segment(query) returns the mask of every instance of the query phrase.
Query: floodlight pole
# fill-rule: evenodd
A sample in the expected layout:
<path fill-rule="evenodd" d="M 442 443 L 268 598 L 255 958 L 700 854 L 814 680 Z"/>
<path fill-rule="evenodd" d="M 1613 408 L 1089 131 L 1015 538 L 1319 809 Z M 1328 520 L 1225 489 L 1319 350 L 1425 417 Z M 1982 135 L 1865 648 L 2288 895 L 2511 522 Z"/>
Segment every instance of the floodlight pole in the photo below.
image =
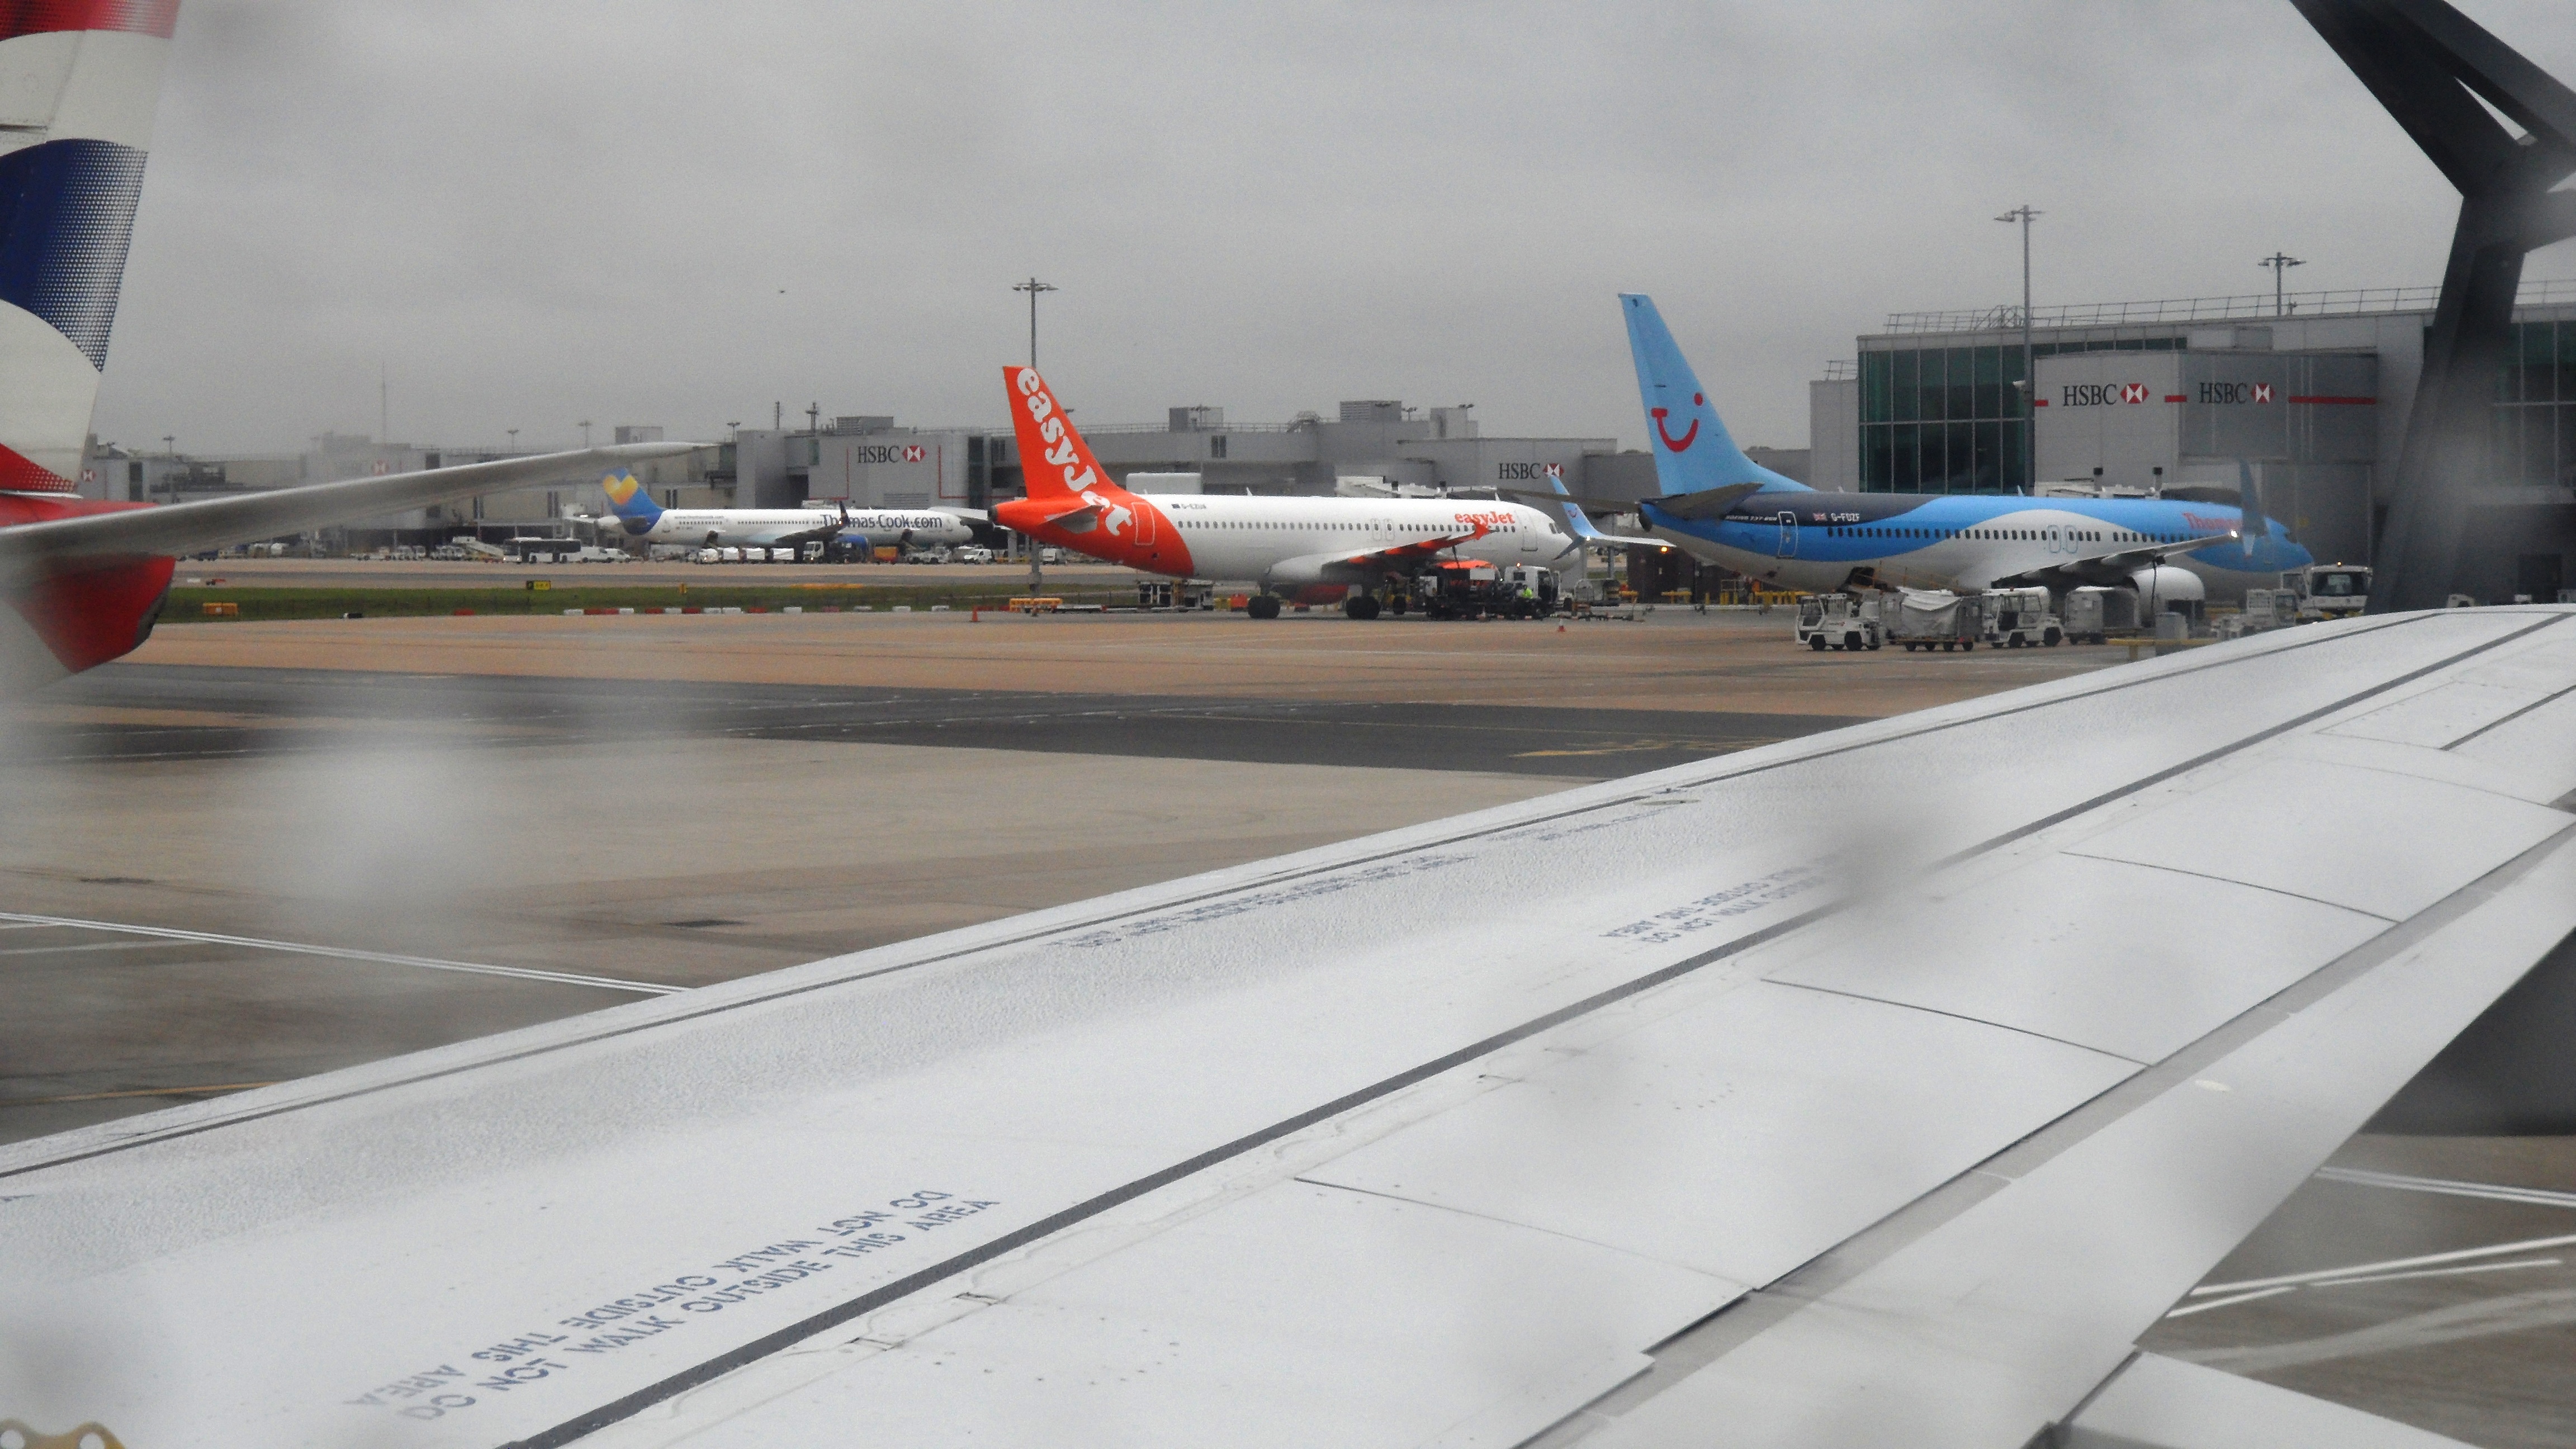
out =
<path fill-rule="evenodd" d="M 2305 264 L 2302 259 L 2292 258 L 2281 252 L 2276 253 L 2258 262 L 2258 266 L 2269 268 L 2275 271 L 2276 301 L 2275 318 L 2285 316 L 2283 282 L 2286 269 Z"/>
<path fill-rule="evenodd" d="M 2032 312 L 2031 222 L 2041 214 L 2025 204 L 1994 219 L 2007 223 L 2018 222 L 2021 230 L 2023 286 L 2021 321 L 2024 365 L 2022 387 L 2026 428 L 2024 452 L 2025 477 L 2022 481 L 2026 488 L 2035 489 L 2036 448 L 2035 425 L 2036 390 Z"/>
<path fill-rule="evenodd" d="M 1012 285 L 1011 291 L 1028 293 L 1029 307 L 1029 366 L 1033 372 L 1038 366 L 1038 303 L 1040 294 L 1060 290 L 1032 275 L 1026 282 Z M 1043 593 L 1043 571 L 1038 538 L 1025 534 L 1028 553 L 1030 596 L 1035 597 Z M 1024 455 L 1022 462 L 1024 486 L 1033 462 Z"/>

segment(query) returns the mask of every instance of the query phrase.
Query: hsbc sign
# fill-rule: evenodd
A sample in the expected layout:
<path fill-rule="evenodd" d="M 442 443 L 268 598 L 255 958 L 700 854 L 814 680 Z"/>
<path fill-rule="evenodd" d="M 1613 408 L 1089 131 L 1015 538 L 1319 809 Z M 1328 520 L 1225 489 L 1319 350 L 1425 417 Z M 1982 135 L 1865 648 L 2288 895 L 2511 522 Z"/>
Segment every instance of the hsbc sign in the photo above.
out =
<path fill-rule="evenodd" d="M 2112 406 L 2126 404 L 2143 404 L 2149 400 L 2150 392 L 2145 383 L 2121 383 L 2117 384 L 2077 384 L 2063 386 L 2061 406 L 2070 407 Z"/>
<path fill-rule="evenodd" d="M 905 463 L 920 463 L 928 461 L 928 449 L 924 444 L 902 445 L 857 445 L 852 448 L 852 461 L 860 465 L 875 465 Z"/>
<path fill-rule="evenodd" d="M 2206 381 L 2198 385 L 2196 401 L 2204 405 L 2227 405 L 2268 404 L 2274 400 L 2274 387 L 2269 383 Z"/>

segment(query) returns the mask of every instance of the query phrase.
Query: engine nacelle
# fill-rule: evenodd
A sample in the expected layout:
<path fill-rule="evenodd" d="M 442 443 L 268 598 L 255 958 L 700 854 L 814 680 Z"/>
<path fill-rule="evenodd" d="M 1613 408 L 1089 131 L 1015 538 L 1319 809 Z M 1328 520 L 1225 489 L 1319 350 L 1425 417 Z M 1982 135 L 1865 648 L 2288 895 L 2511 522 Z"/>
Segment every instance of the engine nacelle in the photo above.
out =
<path fill-rule="evenodd" d="M 2131 582 L 2139 597 L 2142 615 L 2162 611 L 2172 603 L 2200 603 L 2207 597 L 2204 581 L 2196 574 L 2174 565 L 2160 565 L 2136 570 L 2131 575 Z"/>

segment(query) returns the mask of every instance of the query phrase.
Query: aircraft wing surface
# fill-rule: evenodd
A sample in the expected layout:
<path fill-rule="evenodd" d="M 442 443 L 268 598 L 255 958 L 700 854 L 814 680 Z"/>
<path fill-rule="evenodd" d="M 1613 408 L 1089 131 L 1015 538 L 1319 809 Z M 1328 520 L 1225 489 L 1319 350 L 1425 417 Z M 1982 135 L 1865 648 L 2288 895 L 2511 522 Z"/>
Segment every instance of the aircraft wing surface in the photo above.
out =
<path fill-rule="evenodd" d="M 2019 1449 L 2055 1422 L 2137 1443 L 2150 1425 L 2265 1425 L 2265 1444 L 2358 1444 L 2349 1411 L 2169 1360 L 2134 1357 L 2134 1341 L 2452 1037 L 2576 928 L 2576 608 L 2487 608 L 2317 624 L 1834 732 L 1 1149 L 0 1412 L 49 1433 L 94 1420 L 130 1446 L 201 1445 L 1512 1445 L 1895 1445 Z"/>
<path fill-rule="evenodd" d="M 84 559 L 185 554 L 311 529 L 327 524 L 569 477 L 596 467 L 684 453 L 699 445 L 670 442 L 615 445 L 399 474 L 346 480 L 154 507 L 90 514 L 0 528 L 0 580 L 14 582 L 35 576 L 55 565 Z"/>

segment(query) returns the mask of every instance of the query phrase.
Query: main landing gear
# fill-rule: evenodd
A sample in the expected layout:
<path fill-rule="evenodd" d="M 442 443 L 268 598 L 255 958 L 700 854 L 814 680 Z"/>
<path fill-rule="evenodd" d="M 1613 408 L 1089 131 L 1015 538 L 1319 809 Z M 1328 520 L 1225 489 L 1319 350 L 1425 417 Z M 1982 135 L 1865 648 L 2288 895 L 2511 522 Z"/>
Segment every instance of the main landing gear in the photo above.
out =
<path fill-rule="evenodd" d="M 1368 593 L 1354 592 L 1346 597 L 1342 607 L 1347 617 L 1355 621 L 1367 621 L 1377 618 L 1381 609 L 1379 601 Z"/>
<path fill-rule="evenodd" d="M 1251 618 L 1262 620 L 1276 619 L 1283 612 L 1279 598 L 1269 594 L 1254 594 L 1246 603 L 1246 612 Z"/>

